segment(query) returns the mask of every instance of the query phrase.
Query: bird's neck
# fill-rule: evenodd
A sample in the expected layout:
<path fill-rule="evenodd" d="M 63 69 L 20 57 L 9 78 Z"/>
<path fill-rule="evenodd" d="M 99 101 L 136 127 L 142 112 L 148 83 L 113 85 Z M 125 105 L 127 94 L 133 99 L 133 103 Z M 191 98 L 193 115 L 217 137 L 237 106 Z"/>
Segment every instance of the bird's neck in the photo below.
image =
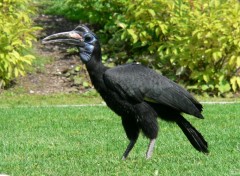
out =
<path fill-rule="evenodd" d="M 103 76 L 104 72 L 108 69 L 106 66 L 105 67 L 99 58 L 97 59 L 93 57 L 87 64 L 86 62 L 86 67 L 88 71 L 90 78 L 92 82 L 92 83 L 97 90 L 99 91 L 101 91 L 99 90 L 103 88 L 100 86 L 104 85 L 103 80 Z"/>

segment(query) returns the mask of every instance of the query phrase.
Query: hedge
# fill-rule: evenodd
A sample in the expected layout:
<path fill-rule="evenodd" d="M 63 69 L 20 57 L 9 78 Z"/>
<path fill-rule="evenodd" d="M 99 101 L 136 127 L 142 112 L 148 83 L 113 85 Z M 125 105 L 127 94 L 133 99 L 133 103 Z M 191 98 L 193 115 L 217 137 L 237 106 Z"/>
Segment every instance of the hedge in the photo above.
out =
<path fill-rule="evenodd" d="M 203 0 L 199 1 L 195 0 L 136 0 L 132 1 L 120 0 L 114 0 L 110 1 L 104 0 L 90 0 L 82 2 L 74 0 L 63 1 L 59 0 L 61 3 L 62 15 L 72 19 L 93 24 L 98 27 L 98 34 L 103 44 L 103 59 L 113 61 L 117 64 L 129 62 L 140 62 L 156 69 L 163 74 L 180 83 L 185 85 L 188 89 L 198 93 L 206 93 L 214 95 L 223 95 L 231 91 L 235 92 L 240 90 L 240 3 L 236 0 Z"/>
<path fill-rule="evenodd" d="M 27 50 L 32 46 L 32 41 L 35 40 L 35 36 L 33 34 L 38 28 L 33 27 L 33 23 L 31 19 L 31 15 L 33 14 L 33 10 L 31 6 L 32 5 L 30 0 L 4 0 L 0 2 L 0 88 L 7 86 L 12 80 L 20 75 L 24 75 L 25 69 L 26 64 L 31 64 L 32 60 L 34 59 L 34 55 L 27 54 Z"/>

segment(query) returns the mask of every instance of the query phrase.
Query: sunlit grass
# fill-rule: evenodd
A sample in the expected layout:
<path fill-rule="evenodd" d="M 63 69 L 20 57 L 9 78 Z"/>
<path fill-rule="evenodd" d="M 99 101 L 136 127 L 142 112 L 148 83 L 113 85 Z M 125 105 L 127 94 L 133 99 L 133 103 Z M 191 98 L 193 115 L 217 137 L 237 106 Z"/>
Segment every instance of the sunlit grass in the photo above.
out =
<path fill-rule="evenodd" d="M 187 117 L 196 128 L 199 129 L 209 143 L 210 155 L 205 155 L 196 151 L 190 144 L 179 128 L 175 125 L 159 120 L 160 130 L 153 158 L 149 160 L 145 160 L 145 152 L 148 144 L 148 140 L 141 136 L 138 142 L 127 160 L 123 162 L 120 158 L 128 142 L 121 125 L 120 118 L 118 117 L 106 107 L 67 107 L 63 108 L 55 107 L 23 107 L 1 108 L 0 113 L 1 122 L 0 125 L 0 156 L 1 160 L 0 165 L 0 173 L 19 176 L 24 175 L 116 175 L 209 175 L 240 175 L 240 137 L 239 133 L 240 119 L 240 104 L 232 104 L 228 105 L 204 105 L 204 112 L 205 120 L 201 120 L 193 118 Z"/>
<path fill-rule="evenodd" d="M 90 104 L 101 104 L 104 102 L 95 90 L 91 90 L 83 94 L 71 93 L 61 93 L 45 95 L 37 94 L 29 94 L 16 92 L 6 91 L 1 94 L 0 95 L 1 100 L 0 103 L 0 107 L 4 107 L 29 106 L 41 106 L 62 105 L 69 105 Z"/>

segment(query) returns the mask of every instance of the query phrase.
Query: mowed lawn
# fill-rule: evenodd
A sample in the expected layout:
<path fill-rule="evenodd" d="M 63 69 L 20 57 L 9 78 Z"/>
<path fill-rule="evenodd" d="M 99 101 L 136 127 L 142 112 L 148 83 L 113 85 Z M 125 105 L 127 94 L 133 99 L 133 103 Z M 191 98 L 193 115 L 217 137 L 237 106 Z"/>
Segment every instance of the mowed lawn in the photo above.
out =
<path fill-rule="evenodd" d="M 240 175 L 240 104 L 226 104 L 222 105 L 218 104 L 204 104 L 204 112 L 205 120 L 185 116 L 205 137 L 209 143 L 210 155 L 205 155 L 196 151 L 192 146 L 176 124 L 169 123 L 159 120 L 160 131 L 153 156 L 150 160 L 145 160 L 145 152 L 148 145 L 148 140 L 141 135 L 135 147 L 126 161 L 121 160 L 122 154 L 128 143 L 119 118 L 105 106 L 69 107 L 24 107 L 0 108 L 0 174 L 7 174 L 13 176 L 27 176 L 31 175 L 42 176 L 49 175 L 58 176 L 119 175 L 165 175 L 194 175 L 213 176 L 230 175 L 235 176 Z"/>

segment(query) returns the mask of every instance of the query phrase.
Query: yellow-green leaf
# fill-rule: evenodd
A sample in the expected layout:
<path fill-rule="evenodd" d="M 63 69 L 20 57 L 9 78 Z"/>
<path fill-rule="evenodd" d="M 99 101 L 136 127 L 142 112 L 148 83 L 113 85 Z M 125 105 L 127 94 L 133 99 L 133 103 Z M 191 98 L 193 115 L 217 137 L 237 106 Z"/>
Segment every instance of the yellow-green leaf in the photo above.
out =
<path fill-rule="evenodd" d="M 237 59 L 237 67 L 240 67 L 240 56 L 238 56 Z"/>
<path fill-rule="evenodd" d="M 203 75 L 203 78 L 206 83 L 208 83 L 210 79 L 209 76 L 210 75 L 205 75 L 207 74 Z"/>
<path fill-rule="evenodd" d="M 230 82 L 232 86 L 233 91 L 236 92 L 238 86 L 239 88 L 240 86 L 240 77 L 235 76 L 231 78 L 230 81 Z"/>
<path fill-rule="evenodd" d="M 138 41 L 138 37 L 133 29 L 127 29 L 127 31 L 131 36 L 133 40 L 133 43 L 136 43 Z"/>
<path fill-rule="evenodd" d="M 156 15 L 155 11 L 152 9 L 148 9 L 149 14 L 153 17 L 157 16 Z"/>

